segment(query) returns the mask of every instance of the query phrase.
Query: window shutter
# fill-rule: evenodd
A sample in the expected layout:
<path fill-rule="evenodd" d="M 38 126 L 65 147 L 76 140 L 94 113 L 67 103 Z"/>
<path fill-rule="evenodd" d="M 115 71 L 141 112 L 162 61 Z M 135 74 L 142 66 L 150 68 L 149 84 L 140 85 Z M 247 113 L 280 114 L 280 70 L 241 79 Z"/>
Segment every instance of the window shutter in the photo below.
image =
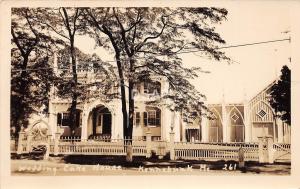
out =
<path fill-rule="evenodd" d="M 159 126 L 160 126 L 161 110 L 160 112 L 159 108 L 157 111 L 156 109 L 156 125 Z"/>
<path fill-rule="evenodd" d="M 135 117 L 136 122 L 135 120 L 136 126 L 138 126 L 140 125 L 140 112 L 136 112 Z"/>
<path fill-rule="evenodd" d="M 145 112 L 143 113 L 144 125 L 147 126 L 148 124 L 148 116 L 147 112 Z"/>
<path fill-rule="evenodd" d="M 61 125 L 62 118 L 62 114 L 61 113 L 57 113 L 57 125 Z"/>

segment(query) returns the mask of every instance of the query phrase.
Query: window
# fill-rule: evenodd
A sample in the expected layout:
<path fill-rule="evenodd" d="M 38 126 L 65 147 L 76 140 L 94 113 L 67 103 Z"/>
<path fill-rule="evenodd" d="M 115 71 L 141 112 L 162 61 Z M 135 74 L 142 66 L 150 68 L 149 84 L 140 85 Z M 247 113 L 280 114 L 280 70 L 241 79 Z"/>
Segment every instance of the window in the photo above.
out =
<path fill-rule="evenodd" d="M 261 108 L 261 110 L 257 112 L 257 115 L 262 119 L 268 114 L 263 110 Z"/>
<path fill-rule="evenodd" d="M 62 122 L 62 115 L 63 114 L 59 113 L 57 115 L 57 125 L 60 126 L 61 126 Z"/>
<path fill-rule="evenodd" d="M 147 126 L 160 126 L 161 122 L 160 119 L 161 121 L 161 111 L 158 109 L 152 109 L 154 110 L 149 110 L 146 112 L 144 112 L 144 125 Z"/>
<path fill-rule="evenodd" d="M 63 113 L 62 116 L 62 124 L 60 125 L 65 126 L 69 126 L 69 113 Z"/>
<path fill-rule="evenodd" d="M 161 86 L 160 82 L 144 82 L 144 94 L 155 94 L 160 95 L 161 91 Z"/>
<path fill-rule="evenodd" d="M 144 121 L 144 125 L 147 126 L 148 124 L 148 114 L 149 113 L 145 112 L 143 114 Z"/>
<path fill-rule="evenodd" d="M 151 125 L 156 125 L 156 111 L 152 110 L 153 111 L 149 111 L 148 114 L 148 124 Z"/>
<path fill-rule="evenodd" d="M 69 112 L 65 112 L 67 113 L 57 113 L 57 125 L 60 126 L 70 126 L 69 121 Z M 81 113 L 80 110 L 76 110 L 76 127 L 78 127 L 82 125 Z"/>
<path fill-rule="evenodd" d="M 149 92 L 148 88 L 149 86 L 147 85 L 150 85 L 146 82 L 144 82 L 144 94 L 148 94 Z"/>
<path fill-rule="evenodd" d="M 235 124 L 236 122 L 239 118 L 239 116 L 234 112 L 232 116 L 231 117 L 231 118 L 234 122 Z"/>
<path fill-rule="evenodd" d="M 135 96 L 141 92 L 141 83 L 140 85 L 139 83 L 135 85 L 133 91 L 133 96 Z"/>
<path fill-rule="evenodd" d="M 136 112 L 135 117 L 135 125 L 138 126 L 140 125 L 140 112 Z"/>
<path fill-rule="evenodd" d="M 100 114 L 99 113 L 98 118 L 97 126 L 102 126 L 102 116 L 104 115 Z"/>

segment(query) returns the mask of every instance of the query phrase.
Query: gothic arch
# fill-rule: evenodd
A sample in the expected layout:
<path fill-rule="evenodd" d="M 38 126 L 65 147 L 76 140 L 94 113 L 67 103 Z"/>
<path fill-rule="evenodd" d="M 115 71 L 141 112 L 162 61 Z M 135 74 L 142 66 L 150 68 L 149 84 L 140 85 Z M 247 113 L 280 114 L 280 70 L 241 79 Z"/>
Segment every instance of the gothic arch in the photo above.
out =
<path fill-rule="evenodd" d="M 259 103 L 262 103 L 266 105 L 271 111 L 273 116 L 275 116 L 275 112 L 271 106 L 270 105 L 270 104 L 263 100 L 260 100 L 253 105 L 252 106 L 250 110 L 250 114 L 252 112 L 255 107 L 259 105 Z"/>
<path fill-rule="evenodd" d="M 217 111 L 217 109 L 214 107 L 211 108 L 211 112 L 213 112 L 214 115 L 217 115 L 221 122 L 222 125 L 223 127 L 223 120 L 222 120 L 222 117 L 219 112 Z M 213 112 L 213 111 L 215 111 Z M 214 113 L 214 112 L 216 112 Z M 216 113 L 216 114 L 215 114 Z"/>
<path fill-rule="evenodd" d="M 51 129 L 48 123 L 45 121 L 41 119 L 34 121 L 28 128 L 27 132 L 30 133 L 32 130 L 36 125 L 41 123 L 42 124 L 46 126 L 47 128 L 47 134 L 50 134 Z"/>
<path fill-rule="evenodd" d="M 241 117 L 243 123 L 245 126 L 245 122 L 244 117 L 238 108 L 234 105 L 230 110 L 228 114 L 228 118 L 230 118 L 231 112 L 234 110 L 236 110 Z"/>
<path fill-rule="evenodd" d="M 100 100 L 96 100 L 92 102 L 87 104 L 86 110 L 88 113 L 93 110 L 93 109 L 97 107 L 102 106 L 106 107 L 112 114 L 115 114 L 115 110 L 113 106 Z"/>
<path fill-rule="evenodd" d="M 250 112 L 250 119 L 252 123 L 253 121 L 254 118 L 253 118 L 256 113 L 257 112 L 253 112 L 255 109 L 256 108 L 261 104 L 262 104 L 266 107 L 271 111 L 271 116 L 272 116 L 271 118 L 273 122 L 275 118 L 275 113 L 273 109 L 270 105 L 270 104 L 263 100 L 261 100 L 257 101 L 254 105 L 251 106 L 250 110 L 249 114 Z"/>

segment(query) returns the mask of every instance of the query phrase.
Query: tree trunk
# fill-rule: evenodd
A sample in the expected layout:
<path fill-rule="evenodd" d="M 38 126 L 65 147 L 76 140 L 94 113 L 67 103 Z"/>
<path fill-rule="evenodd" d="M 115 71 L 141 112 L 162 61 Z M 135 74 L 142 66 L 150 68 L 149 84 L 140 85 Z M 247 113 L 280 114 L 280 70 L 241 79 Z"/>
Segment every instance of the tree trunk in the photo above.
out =
<path fill-rule="evenodd" d="M 128 97 L 129 107 L 129 118 L 128 131 L 127 135 L 131 140 L 132 138 L 133 130 L 134 114 L 134 97 L 133 93 L 134 85 L 133 76 L 130 76 L 129 81 L 128 93 L 129 93 Z M 130 74 L 134 73 L 133 67 L 134 65 L 134 61 L 130 56 Z"/>
<path fill-rule="evenodd" d="M 115 48 L 116 52 L 116 57 L 118 72 L 120 80 L 121 98 L 121 106 L 123 118 L 123 138 L 125 139 L 127 136 L 128 114 L 127 113 L 126 96 L 125 89 L 125 85 L 123 73 L 123 70 L 120 59 L 120 52 L 118 52 Z"/>
<path fill-rule="evenodd" d="M 126 161 L 131 162 L 132 162 L 133 158 L 133 153 L 132 140 L 133 130 L 134 112 L 134 98 L 133 94 L 134 82 L 132 76 L 129 77 L 128 93 L 129 111 L 129 122 L 127 128 L 127 139 L 128 137 L 127 146 L 127 152 Z M 131 58 L 130 60 L 130 72 L 131 74 L 135 72 L 133 72 L 133 66 L 134 62 Z"/>
<path fill-rule="evenodd" d="M 14 134 L 17 139 L 20 131 L 22 127 L 27 127 L 27 125 L 24 125 L 25 121 L 24 113 L 25 113 L 24 99 L 24 95 L 26 94 L 26 89 L 27 83 L 26 78 L 27 74 L 26 69 L 27 68 L 29 55 L 25 54 L 23 57 L 22 71 L 20 78 L 21 76 L 21 81 L 20 88 L 18 92 L 20 94 L 20 98 L 17 101 L 18 106 L 14 108 L 18 109 L 17 110 L 16 112 L 15 127 L 15 132 Z"/>
<path fill-rule="evenodd" d="M 118 73 L 120 81 L 121 98 L 121 102 L 123 119 L 123 129 L 124 147 L 130 152 L 132 148 L 126 148 L 128 147 L 127 142 L 125 139 L 128 137 L 128 128 L 129 122 L 128 117 L 126 100 L 125 85 L 123 72 L 123 68 L 120 59 L 120 52 L 121 52 L 118 45 L 115 40 L 111 32 L 104 26 L 102 28 L 105 34 L 108 35 L 109 38 L 112 44 L 115 51 L 116 62 L 117 62 Z M 132 161 L 132 158 L 129 158 L 128 161 Z M 92 16 L 91 14 L 92 18 L 95 18 Z"/>
<path fill-rule="evenodd" d="M 73 75 L 72 82 L 72 87 L 71 87 L 73 91 L 72 92 L 72 102 L 70 110 L 69 125 L 70 123 L 71 135 L 73 136 L 75 135 L 75 131 L 77 123 L 76 122 L 76 117 L 77 99 L 78 96 L 77 91 L 77 76 L 75 51 L 74 46 L 74 37 L 71 37 L 70 44 L 71 61 L 72 67 L 72 77 Z"/>

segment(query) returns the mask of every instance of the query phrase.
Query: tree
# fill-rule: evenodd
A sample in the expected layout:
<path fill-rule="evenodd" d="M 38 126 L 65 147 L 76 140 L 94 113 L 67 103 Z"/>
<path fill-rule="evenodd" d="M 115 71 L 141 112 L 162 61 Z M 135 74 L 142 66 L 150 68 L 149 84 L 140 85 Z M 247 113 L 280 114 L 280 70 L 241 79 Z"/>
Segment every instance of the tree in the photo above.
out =
<path fill-rule="evenodd" d="M 226 43 L 211 25 L 219 23 L 226 19 L 227 9 L 199 7 L 201 8 L 89 8 L 85 8 L 86 19 L 94 30 L 93 35 L 100 45 L 110 43 L 115 55 L 120 81 L 123 119 L 124 137 L 131 138 L 132 134 L 134 109 L 133 89 L 140 78 L 149 79 L 150 74 L 158 74 L 168 79 L 172 89 L 172 93 L 163 96 L 174 101 L 174 110 L 186 111 L 192 109 L 196 110 L 200 114 L 205 107 L 201 101 L 203 95 L 195 90 L 195 87 L 190 84 L 189 79 L 196 77 L 198 68 L 187 69 L 183 67 L 182 62 L 178 54 L 188 49 L 197 49 L 217 60 L 228 59 L 223 53 L 217 50 L 216 43 Z M 125 90 L 125 83 L 128 83 L 128 102 L 129 110 L 127 114 L 127 108 Z"/>
<path fill-rule="evenodd" d="M 271 96 L 270 103 L 272 107 L 275 111 L 278 117 L 283 121 L 290 125 L 291 123 L 291 113 L 290 115 L 291 107 L 291 70 L 287 67 L 289 66 L 284 65 L 281 70 L 281 74 L 280 78 L 271 88 Z"/>
<path fill-rule="evenodd" d="M 99 56 L 95 54 L 91 55 L 83 53 L 77 48 L 75 48 L 75 55 L 77 63 L 76 70 L 80 73 L 77 84 L 78 91 L 77 95 L 79 102 L 83 102 L 88 101 L 92 99 L 100 99 L 107 102 L 114 98 L 116 94 L 112 93 L 111 87 L 115 85 L 116 80 L 116 76 L 114 72 L 114 67 L 108 63 L 101 60 Z M 72 78 L 68 77 L 73 74 L 72 73 L 70 58 L 70 49 L 71 48 L 67 47 L 57 52 L 57 59 L 58 75 L 59 81 L 55 81 L 55 88 L 59 97 L 65 99 L 72 97 Z"/>
<path fill-rule="evenodd" d="M 50 83 L 54 78 L 53 71 L 50 66 L 51 58 L 55 45 L 61 43 L 61 41 L 54 40 L 41 31 L 41 28 L 34 22 L 35 16 L 31 10 L 26 8 L 12 8 L 11 34 L 12 36 L 11 63 L 12 68 L 11 79 L 11 125 L 14 129 L 13 134 L 17 139 L 20 129 L 28 127 L 28 119 L 31 113 L 39 111 L 38 109 L 43 105 L 48 106 L 48 93 L 50 89 Z"/>
<path fill-rule="evenodd" d="M 39 8 L 35 9 L 36 15 L 36 22 L 40 23 L 42 27 L 46 30 L 51 31 L 49 35 L 59 37 L 64 40 L 68 45 L 70 54 L 72 69 L 72 79 L 70 83 L 70 89 L 72 92 L 72 100 L 70 110 L 69 123 L 72 134 L 74 136 L 75 128 L 78 123 L 76 123 L 76 111 L 78 96 L 79 95 L 77 74 L 75 44 L 75 39 L 76 35 L 82 33 L 84 26 L 80 20 L 81 12 L 79 8 L 68 8 L 62 7 L 60 8 Z"/>

